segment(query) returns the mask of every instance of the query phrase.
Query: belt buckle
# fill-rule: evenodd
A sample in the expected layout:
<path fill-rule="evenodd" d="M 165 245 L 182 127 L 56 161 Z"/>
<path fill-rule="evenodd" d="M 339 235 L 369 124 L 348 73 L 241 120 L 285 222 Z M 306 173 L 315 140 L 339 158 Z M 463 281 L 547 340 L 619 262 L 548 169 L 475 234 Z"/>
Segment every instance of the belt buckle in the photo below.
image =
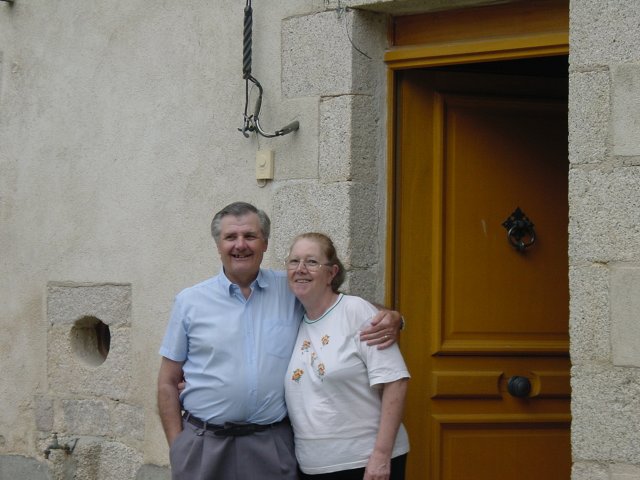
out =
<path fill-rule="evenodd" d="M 222 429 L 212 432 L 216 435 L 223 437 L 238 437 L 243 435 L 247 435 L 246 429 L 244 429 L 242 424 L 230 422 L 225 422 Z"/>
<path fill-rule="evenodd" d="M 226 422 L 223 427 L 223 428 L 215 431 L 214 434 L 218 436 L 244 436 L 249 435 L 254 432 L 253 425 L 249 424 L 239 424 L 231 422 Z"/>

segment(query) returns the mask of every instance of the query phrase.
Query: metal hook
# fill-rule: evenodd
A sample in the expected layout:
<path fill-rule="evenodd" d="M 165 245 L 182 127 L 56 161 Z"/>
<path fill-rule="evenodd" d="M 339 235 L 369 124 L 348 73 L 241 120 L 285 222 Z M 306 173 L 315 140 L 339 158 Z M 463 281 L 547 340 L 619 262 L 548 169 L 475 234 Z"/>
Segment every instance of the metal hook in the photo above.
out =
<path fill-rule="evenodd" d="M 507 238 L 510 244 L 517 250 L 521 252 L 530 247 L 536 242 L 536 233 L 534 227 L 534 225 L 518 206 L 511 216 L 501 224 L 507 231 Z"/>
<path fill-rule="evenodd" d="M 252 76 L 251 71 L 252 43 L 252 13 L 251 0 L 247 0 L 246 6 L 244 10 L 243 49 L 243 78 L 245 81 L 245 97 L 244 120 L 243 127 L 238 129 L 248 139 L 250 132 L 254 131 L 267 138 L 271 138 L 285 135 L 299 129 L 299 121 L 292 122 L 271 134 L 264 131 L 260 125 L 259 116 L 261 107 L 263 92 L 263 88 L 256 78 Z M 258 87 L 259 92 L 253 114 L 248 115 L 249 89 L 249 81 Z"/>
<path fill-rule="evenodd" d="M 299 129 L 299 121 L 294 121 L 271 134 L 264 131 L 260 125 L 259 116 L 261 108 L 263 92 L 263 88 L 257 79 L 250 75 L 248 75 L 245 80 L 248 82 L 252 82 L 258 89 L 259 93 L 255 105 L 253 115 L 247 115 L 245 112 L 245 120 L 243 128 L 239 129 L 245 137 L 249 137 L 249 132 L 257 131 L 261 135 L 267 138 L 271 138 L 285 135 Z"/>

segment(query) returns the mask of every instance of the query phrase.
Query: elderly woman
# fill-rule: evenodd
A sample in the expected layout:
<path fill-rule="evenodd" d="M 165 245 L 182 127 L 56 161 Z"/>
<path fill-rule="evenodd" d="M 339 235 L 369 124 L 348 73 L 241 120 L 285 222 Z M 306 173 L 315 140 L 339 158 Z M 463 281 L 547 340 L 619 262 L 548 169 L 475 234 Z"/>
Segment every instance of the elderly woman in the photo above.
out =
<path fill-rule="evenodd" d="M 397 344 L 383 351 L 359 341 L 359 333 L 376 313 L 376 308 L 361 298 L 338 293 L 338 289 L 346 275 L 330 237 L 319 233 L 306 233 L 295 237 L 286 261 L 289 286 L 306 310 L 285 379 L 286 403 L 294 431 L 296 453 L 303 479 L 380 480 L 404 478 L 404 467 L 409 446 L 407 434 L 401 422 L 409 374 Z"/>

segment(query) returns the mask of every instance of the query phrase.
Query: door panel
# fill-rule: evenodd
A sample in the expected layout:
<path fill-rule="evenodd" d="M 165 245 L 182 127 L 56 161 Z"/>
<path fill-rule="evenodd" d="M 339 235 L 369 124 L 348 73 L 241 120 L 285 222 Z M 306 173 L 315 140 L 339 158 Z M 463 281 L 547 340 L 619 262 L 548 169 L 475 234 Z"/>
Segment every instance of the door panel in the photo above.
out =
<path fill-rule="evenodd" d="M 443 158 L 444 184 L 444 301 L 441 351 L 491 350 L 505 352 L 516 352 L 544 346 L 566 348 L 568 308 L 566 278 L 556 274 L 558 265 L 566 264 L 567 209 L 547 207 L 566 204 L 566 133 L 567 111 L 564 102 L 521 98 L 441 95 L 444 131 L 436 133 L 444 137 L 445 149 Z M 535 230 L 540 232 L 533 246 L 521 253 L 509 243 L 503 223 L 519 206 L 533 222 Z"/>
<path fill-rule="evenodd" d="M 568 479 L 570 470 L 569 408 L 567 204 L 567 78 L 558 78 L 421 69 L 397 73 L 396 111 L 395 286 L 397 308 L 408 318 L 410 327 L 402 339 L 402 349 L 412 372 L 405 419 L 412 443 L 407 478 L 412 480 L 435 479 Z M 535 243 L 521 251 L 508 238 L 504 223 L 519 207 L 534 225 Z M 525 383 L 524 396 L 508 385 L 519 380 Z"/>
<path fill-rule="evenodd" d="M 494 479 L 538 480 L 558 477 L 556 458 L 559 452 L 564 452 L 568 449 L 567 424 L 554 419 L 545 420 L 538 418 L 535 423 L 530 420 L 494 417 L 492 424 L 481 418 L 437 418 L 436 434 L 441 447 L 440 457 L 442 478 L 446 480 L 457 480 L 478 478 L 478 472 L 496 472 Z M 504 452 L 498 456 L 487 455 L 487 451 Z M 464 462 L 455 459 L 465 458 Z"/>

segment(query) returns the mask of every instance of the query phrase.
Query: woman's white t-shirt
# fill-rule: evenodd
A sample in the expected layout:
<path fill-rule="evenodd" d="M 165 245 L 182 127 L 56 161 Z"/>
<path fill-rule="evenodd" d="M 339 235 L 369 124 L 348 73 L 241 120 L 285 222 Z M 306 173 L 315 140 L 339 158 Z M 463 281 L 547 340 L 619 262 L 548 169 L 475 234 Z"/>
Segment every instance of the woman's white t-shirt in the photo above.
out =
<path fill-rule="evenodd" d="M 365 467 L 374 447 L 380 421 L 382 384 L 410 377 L 397 344 L 382 351 L 359 340 L 359 332 L 366 328 L 377 311 L 371 304 L 358 297 L 341 294 L 335 304 L 317 320 L 309 320 L 304 316 L 285 378 L 285 390 L 287 407 L 294 431 L 296 456 L 302 471 L 310 475 Z M 407 453 L 409 449 L 408 437 L 404 426 L 400 425 L 392 455 L 394 457 Z"/>

